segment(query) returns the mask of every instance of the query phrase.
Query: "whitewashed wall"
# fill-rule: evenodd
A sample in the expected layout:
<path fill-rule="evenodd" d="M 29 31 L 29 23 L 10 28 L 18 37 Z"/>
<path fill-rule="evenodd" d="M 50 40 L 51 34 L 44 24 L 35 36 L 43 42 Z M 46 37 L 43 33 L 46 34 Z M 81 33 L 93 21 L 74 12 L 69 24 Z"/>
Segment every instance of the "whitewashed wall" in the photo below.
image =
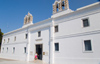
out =
<path fill-rule="evenodd" d="M 55 42 L 56 44 L 56 42 L 59 43 L 59 50 L 57 53 L 55 50 L 54 55 L 54 63 L 57 64 L 65 63 L 72 64 L 70 63 L 75 64 L 73 63 L 77 64 L 84 63 L 82 64 L 86 63 L 84 64 L 91 64 L 89 63 L 94 64 L 98 63 L 97 64 L 100 62 L 100 49 L 98 48 L 100 48 L 99 44 L 100 40 L 99 37 L 100 39 L 100 33 L 98 34 L 99 33 L 95 34 L 92 34 L 85 36 L 86 35 L 82 36 L 68 37 L 63 38 L 59 39 L 56 39 Z M 84 40 L 91 40 L 92 47 L 92 51 L 90 52 L 88 52 L 84 51 L 85 47 L 84 46 Z"/>
<path fill-rule="evenodd" d="M 1 54 L 2 58 L 5 58 L 17 60 L 28 60 L 26 59 L 27 57 L 26 53 L 24 53 L 24 47 L 28 47 L 26 46 L 27 42 L 27 39 L 25 39 L 26 30 L 25 29 L 23 30 L 9 34 L 7 34 L 3 36 L 3 40 L 1 50 Z M 15 53 L 13 53 L 13 47 L 15 47 Z M 10 39 L 9 42 L 10 43 L 6 43 L 8 42 L 8 37 Z M 15 35 L 16 37 L 16 41 L 14 41 Z M 8 53 L 7 50 L 7 46 L 8 48 Z M 4 40 L 5 38 L 5 42 L 4 44 Z M 3 49 L 4 47 L 4 51 Z"/>
<path fill-rule="evenodd" d="M 100 64 L 100 48 L 99 44 L 100 40 L 100 18 L 99 20 L 100 14 L 100 4 L 93 4 L 93 5 L 82 8 L 75 11 L 74 12 L 69 10 L 67 14 L 66 13 L 65 15 L 63 11 L 62 12 L 64 15 L 59 16 L 60 12 L 59 13 L 58 15 L 56 14 L 54 14 L 51 18 L 34 24 L 25 28 L 18 29 L 18 32 L 17 30 L 13 32 L 8 33 L 3 37 L 3 41 L 6 40 L 5 43 L 2 42 L 1 56 L 4 58 L 12 59 L 29 61 L 33 61 L 34 59 L 35 49 L 36 51 L 35 46 L 37 44 L 43 44 L 43 52 L 46 52 L 46 55 L 43 55 L 43 61 L 47 63 L 50 61 L 51 64 L 85 64 Z M 85 52 L 84 49 L 84 40 L 91 40 L 92 46 L 92 51 L 90 52 Z M 83 19 L 88 17 L 90 26 L 88 27 L 83 27 L 82 19 Z M 59 43 L 59 50 L 57 53 L 55 50 L 54 43 Z M 59 29 L 59 31 L 55 33 L 54 30 L 54 26 L 57 25 L 58 25 Z M 41 31 L 41 37 L 38 37 L 38 31 Z M 24 53 L 24 47 L 27 47 L 27 53 Z M 29 39 L 25 39 L 25 34 L 28 33 L 28 38 Z M 14 55 L 12 52 L 14 46 L 15 47 L 15 51 Z M 7 42 L 8 38 L 10 38 L 10 42 L 8 44 Z M 16 41 L 15 43 L 14 38 L 16 35 Z M 41 41 L 36 41 L 39 39 L 41 39 Z M 8 53 L 6 49 L 6 48 L 8 47 Z M 4 51 L 2 50 L 3 48 L 4 46 Z M 27 31 L 28 29 L 28 32 Z"/>
<path fill-rule="evenodd" d="M 68 64 L 66 63 L 71 64 L 99 64 L 100 62 L 100 47 L 99 45 L 100 41 L 99 37 L 100 39 L 100 18 L 99 20 L 100 14 L 100 9 L 99 5 L 95 6 L 89 8 L 85 8 L 79 11 L 79 10 L 72 13 L 69 13 L 67 16 L 67 14 L 63 16 L 58 17 L 54 16 L 52 17 L 56 17 L 54 19 L 54 24 L 57 25 L 58 25 L 59 29 L 60 30 L 56 33 L 54 33 L 54 43 L 59 43 L 59 50 L 58 52 L 54 51 L 54 64 Z M 91 40 L 92 45 L 92 49 L 94 49 L 90 52 L 85 52 L 84 49 L 85 49 L 84 44 L 84 40 Z M 83 27 L 82 19 L 85 19 L 83 18 L 87 18 L 89 19 L 89 23 L 91 25 L 87 27 Z M 52 36 L 53 38 L 53 35 Z"/>
<path fill-rule="evenodd" d="M 41 52 L 46 52 L 47 54 L 48 55 L 43 55 L 42 60 L 47 63 L 49 62 L 49 43 L 50 33 L 50 29 L 49 28 L 51 27 L 47 27 L 47 28 L 40 29 L 33 31 L 31 31 L 31 36 L 30 43 L 31 47 L 30 45 L 30 51 L 34 52 L 33 53 L 33 55 L 30 55 L 30 61 L 34 60 L 34 58 L 35 56 L 34 57 L 36 50 L 35 45 L 38 44 L 43 44 L 43 51 Z M 38 31 L 41 31 L 41 37 L 38 37 Z M 36 41 L 39 39 L 42 39 L 40 41 Z"/>

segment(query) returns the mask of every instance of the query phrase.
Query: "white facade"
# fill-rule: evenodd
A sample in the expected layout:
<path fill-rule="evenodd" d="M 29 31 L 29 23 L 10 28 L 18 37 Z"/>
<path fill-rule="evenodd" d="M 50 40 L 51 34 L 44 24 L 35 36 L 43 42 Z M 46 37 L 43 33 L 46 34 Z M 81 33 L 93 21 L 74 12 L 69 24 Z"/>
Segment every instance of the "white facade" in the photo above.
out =
<path fill-rule="evenodd" d="M 100 3 L 98 2 L 93 4 L 77 9 L 76 11 L 69 10 L 71 9 L 65 9 L 67 10 L 60 11 L 52 15 L 50 19 L 45 20 L 34 24 L 29 22 L 29 25 L 28 23 L 23 26 L 22 28 L 12 31 L 8 33 L 4 34 L 2 42 L 1 54 L 2 58 L 13 59 L 17 60 L 32 61 L 34 60 L 34 56 L 37 51 L 40 57 L 38 58 L 44 61 L 42 62 L 53 64 L 73 64 L 100 64 L 100 27 L 100 18 L 99 20 L 100 14 Z M 83 20 L 88 20 L 88 24 L 84 24 Z M 57 32 L 55 32 L 55 26 L 59 27 L 58 28 Z M 56 50 L 55 49 L 56 46 L 58 46 Z M 26 53 L 25 50 L 25 46 L 26 48 Z M 26 36 L 27 33 L 27 38 Z"/>

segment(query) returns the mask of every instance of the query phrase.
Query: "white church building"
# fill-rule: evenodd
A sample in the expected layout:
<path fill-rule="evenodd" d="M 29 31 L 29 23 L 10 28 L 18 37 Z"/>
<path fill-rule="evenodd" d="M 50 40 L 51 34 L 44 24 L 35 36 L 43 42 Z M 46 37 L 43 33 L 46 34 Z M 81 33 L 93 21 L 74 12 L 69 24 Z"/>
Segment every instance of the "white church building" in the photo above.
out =
<path fill-rule="evenodd" d="M 37 52 L 39 56 L 38 59 L 43 61 L 44 63 L 53 64 L 100 64 L 100 2 L 97 2 L 83 7 L 79 8 L 75 11 L 71 10 L 69 7 L 69 5 L 68 0 L 56 0 L 53 5 L 53 14 L 51 17 L 51 18 L 33 24 L 33 18 L 32 14 L 28 13 L 24 18 L 24 25 L 20 28 L 18 29 L 4 34 L 3 37 L 1 50 L 1 54 L 2 58 L 18 60 L 27 61 L 33 61 L 35 56 L 34 56 L 36 52 Z"/>

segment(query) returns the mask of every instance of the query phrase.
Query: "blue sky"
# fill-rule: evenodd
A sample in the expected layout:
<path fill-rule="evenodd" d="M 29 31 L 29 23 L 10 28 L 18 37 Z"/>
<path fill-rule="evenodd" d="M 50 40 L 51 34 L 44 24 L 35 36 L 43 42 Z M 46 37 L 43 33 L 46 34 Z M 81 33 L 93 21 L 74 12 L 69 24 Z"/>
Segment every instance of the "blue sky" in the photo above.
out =
<path fill-rule="evenodd" d="M 6 33 L 11 31 L 22 27 L 23 25 L 25 15 L 29 12 L 28 11 L 33 15 L 33 23 L 36 23 L 43 20 L 50 18 L 52 14 L 52 4 L 53 4 L 55 0 L 0 0 L 0 27 L 3 33 Z M 78 8 L 94 3 L 98 1 L 99 0 L 69 0 L 69 5 L 70 9 L 74 10 L 74 11 Z"/>

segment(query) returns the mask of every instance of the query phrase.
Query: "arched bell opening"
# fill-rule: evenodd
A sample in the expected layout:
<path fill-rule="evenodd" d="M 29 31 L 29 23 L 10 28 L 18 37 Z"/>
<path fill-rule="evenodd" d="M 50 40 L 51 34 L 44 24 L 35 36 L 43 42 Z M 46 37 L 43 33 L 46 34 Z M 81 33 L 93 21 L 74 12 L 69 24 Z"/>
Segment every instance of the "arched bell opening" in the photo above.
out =
<path fill-rule="evenodd" d="M 30 15 L 28 19 L 29 21 L 27 22 L 30 22 Z"/>
<path fill-rule="evenodd" d="M 27 24 L 27 17 L 25 17 L 24 24 Z"/>
<path fill-rule="evenodd" d="M 68 0 L 56 0 L 54 4 L 53 5 L 53 12 L 54 14 L 60 11 L 67 9 L 69 9 L 69 5 Z"/>
<path fill-rule="evenodd" d="M 66 2 L 62 1 L 62 10 L 66 9 L 65 8 L 65 3 Z"/>
<path fill-rule="evenodd" d="M 59 9 L 59 4 L 57 4 L 56 6 L 56 10 L 58 13 Z"/>
<path fill-rule="evenodd" d="M 28 16 L 28 24 L 30 21 L 30 16 Z"/>

